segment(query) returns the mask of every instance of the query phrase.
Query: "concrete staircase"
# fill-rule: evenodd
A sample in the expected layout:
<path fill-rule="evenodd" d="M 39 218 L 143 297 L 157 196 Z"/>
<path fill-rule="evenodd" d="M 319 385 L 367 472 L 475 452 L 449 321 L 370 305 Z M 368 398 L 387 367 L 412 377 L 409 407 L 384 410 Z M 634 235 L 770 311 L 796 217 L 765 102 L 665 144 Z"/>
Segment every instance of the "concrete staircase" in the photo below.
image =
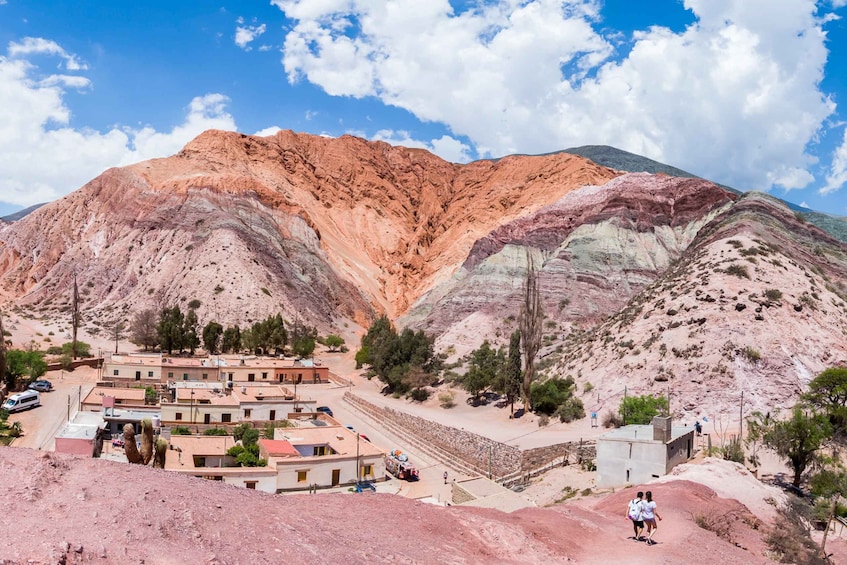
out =
<path fill-rule="evenodd" d="M 472 477 L 488 475 L 487 470 L 470 462 L 461 460 L 454 455 L 413 434 L 384 416 L 381 410 L 372 408 L 366 401 L 356 402 L 359 397 L 347 391 L 343 397 L 344 401 L 354 408 L 360 413 L 377 423 L 378 425 L 387 429 L 406 443 L 416 448 L 455 472 Z"/>

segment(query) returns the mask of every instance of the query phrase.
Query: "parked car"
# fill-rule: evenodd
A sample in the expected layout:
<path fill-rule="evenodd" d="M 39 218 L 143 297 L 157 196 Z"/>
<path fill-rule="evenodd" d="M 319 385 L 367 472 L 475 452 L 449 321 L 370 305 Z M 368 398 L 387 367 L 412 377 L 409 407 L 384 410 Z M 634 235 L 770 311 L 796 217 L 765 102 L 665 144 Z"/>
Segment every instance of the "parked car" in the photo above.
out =
<path fill-rule="evenodd" d="M 318 412 L 322 412 L 326 414 L 331 417 L 333 417 L 333 413 L 331 409 L 327 406 L 320 406 L 316 408 L 317 413 Z"/>
<path fill-rule="evenodd" d="M 29 389 L 34 390 L 41 392 L 47 392 L 52 391 L 53 387 L 52 382 L 45 380 L 37 380 L 33 382 L 28 386 Z"/>
<path fill-rule="evenodd" d="M 2 407 L 10 413 L 21 411 L 40 406 L 40 395 L 38 391 L 32 390 L 16 393 L 7 398 Z"/>

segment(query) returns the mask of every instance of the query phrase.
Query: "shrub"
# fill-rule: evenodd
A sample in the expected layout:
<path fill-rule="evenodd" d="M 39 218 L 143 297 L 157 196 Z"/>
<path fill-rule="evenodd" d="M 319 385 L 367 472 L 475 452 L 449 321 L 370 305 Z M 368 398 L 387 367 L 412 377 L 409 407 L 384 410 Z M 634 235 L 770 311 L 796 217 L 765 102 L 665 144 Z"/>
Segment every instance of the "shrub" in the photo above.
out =
<path fill-rule="evenodd" d="M 447 391 L 449 392 L 439 393 L 438 398 L 441 407 L 447 409 L 452 408 L 456 405 L 455 402 L 455 396 L 453 392 Z"/>
<path fill-rule="evenodd" d="M 532 384 L 530 392 L 531 403 L 535 411 L 549 416 L 554 414 L 559 408 L 572 397 L 574 389 L 574 380 L 569 376 L 563 379 L 557 378 L 553 378 L 541 383 L 537 382 Z"/>
<path fill-rule="evenodd" d="M 204 435 L 209 436 L 224 436 L 229 435 L 229 431 L 225 429 L 221 428 L 209 428 L 203 432 Z"/>
<path fill-rule="evenodd" d="M 740 439 L 736 437 L 731 440 L 724 446 L 720 448 L 719 453 L 723 459 L 743 464 L 744 462 L 744 451 Z"/>
<path fill-rule="evenodd" d="M 764 295 L 768 300 L 775 301 L 782 299 L 782 292 L 777 289 L 767 289 L 764 294 Z"/>
<path fill-rule="evenodd" d="M 430 393 L 426 388 L 418 387 L 420 388 L 415 388 L 410 391 L 409 396 L 413 401 L 420 402 L 426 401 L 430 397 Z"/>
<path fill-rule="evenodd" d="M 541 414 L 541 415 L 538 420 L 538 426 L 541 427 L 546 427 L 549 423 L 549 416 L 546 414 Z"/>
<path fill-rule="evenodd" d="M 560 421 L 565 423 L 569 423 L 575 420 L 581 419 L 585 417 L 585 413 L 583 404 L 581 400 L 577 398 L 570 398 L 557 409 L 555 415 L 559 417 Z"/>
<path fill-rule="evenodd" d="M 628 397 L 622 399 L 619 408 L 619 412 L 623 419 L 623 424 L 635 424 L 646 425 L 651 423 L 653 417 L 659 415 L 660 412 L 666 413 L 668 409 L 668 399 L 662 395 L 656 397 L 649 395 Z"/>
<path fill-rule="evenodd" d="M 750 276 L 746 266 L 736 264 L 732 264 L 726 268 L 725 272 L 728 274 L 736 276 L 736 277 L 750 279 Z"/>
<path fill-rule="evenodd" d="M 184 426 L 176 426 L 171 428 L 171 435 L 191 435 L 191 433 L 188 427 Z"/>
<path fill-rule="evenodd" d="M 623 420 L 619 414 L 615 412 L 606 412 L 603 418 L 603 424 L 604 428 L 620 428 L 623 424 Z"/>
<path fill-rule="evenodd" d="M 761 354 L 757 350 L 749 346 L 744 348 L 741 352 L 744 357 L 751 362 L 755 363 L 761 360 Z"/>
<path fill-rule="evenodd" d="M 589 393 L 593 391 L 594 387 L 591 382 L 585 382 L 583 386 L 583 392 L 585 393 Z"/>

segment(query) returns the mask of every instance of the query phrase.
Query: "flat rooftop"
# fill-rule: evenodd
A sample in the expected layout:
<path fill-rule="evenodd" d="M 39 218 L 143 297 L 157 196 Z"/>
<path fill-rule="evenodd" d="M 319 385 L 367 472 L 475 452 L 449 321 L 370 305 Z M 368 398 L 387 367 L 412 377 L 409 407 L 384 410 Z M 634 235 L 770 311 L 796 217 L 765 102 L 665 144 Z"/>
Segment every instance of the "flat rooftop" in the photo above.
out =
<path fill-rule="evenodd" d="M 628 425 L 610 431 L 600 436 L 599 440 L 626 441 L 636 441 L 653 442 L 653 437 L 654 429 L 652 425 Z M 670 442 L 689 433 L 693 433 L 695 428 L 684 426 L 672 426 Z"/>

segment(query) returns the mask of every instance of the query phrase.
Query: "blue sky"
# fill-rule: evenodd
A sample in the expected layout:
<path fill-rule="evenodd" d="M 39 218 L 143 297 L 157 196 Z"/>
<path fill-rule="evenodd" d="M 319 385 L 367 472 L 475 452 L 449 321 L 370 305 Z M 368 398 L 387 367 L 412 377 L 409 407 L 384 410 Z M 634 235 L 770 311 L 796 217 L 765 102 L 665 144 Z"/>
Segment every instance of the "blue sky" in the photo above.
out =
<path fill-rule="evenodd" d="M 347 133 L 428 149 L 454 162 L 519 153 L 540 153 L 586 144 L 607 144 L 645 155 L 742 190 L 757 189 L 832 214 L 847 215 L 847 36 L 845 0 L 501 0 L 279 0 L 259 2 L 161 1 L 136 2 L 0 0 L 0 215 L 69 193 L 110 167 L 173 154 L 204 129 L 215 128 L 267 135 L 279 128 L 335 136 Z"/>

